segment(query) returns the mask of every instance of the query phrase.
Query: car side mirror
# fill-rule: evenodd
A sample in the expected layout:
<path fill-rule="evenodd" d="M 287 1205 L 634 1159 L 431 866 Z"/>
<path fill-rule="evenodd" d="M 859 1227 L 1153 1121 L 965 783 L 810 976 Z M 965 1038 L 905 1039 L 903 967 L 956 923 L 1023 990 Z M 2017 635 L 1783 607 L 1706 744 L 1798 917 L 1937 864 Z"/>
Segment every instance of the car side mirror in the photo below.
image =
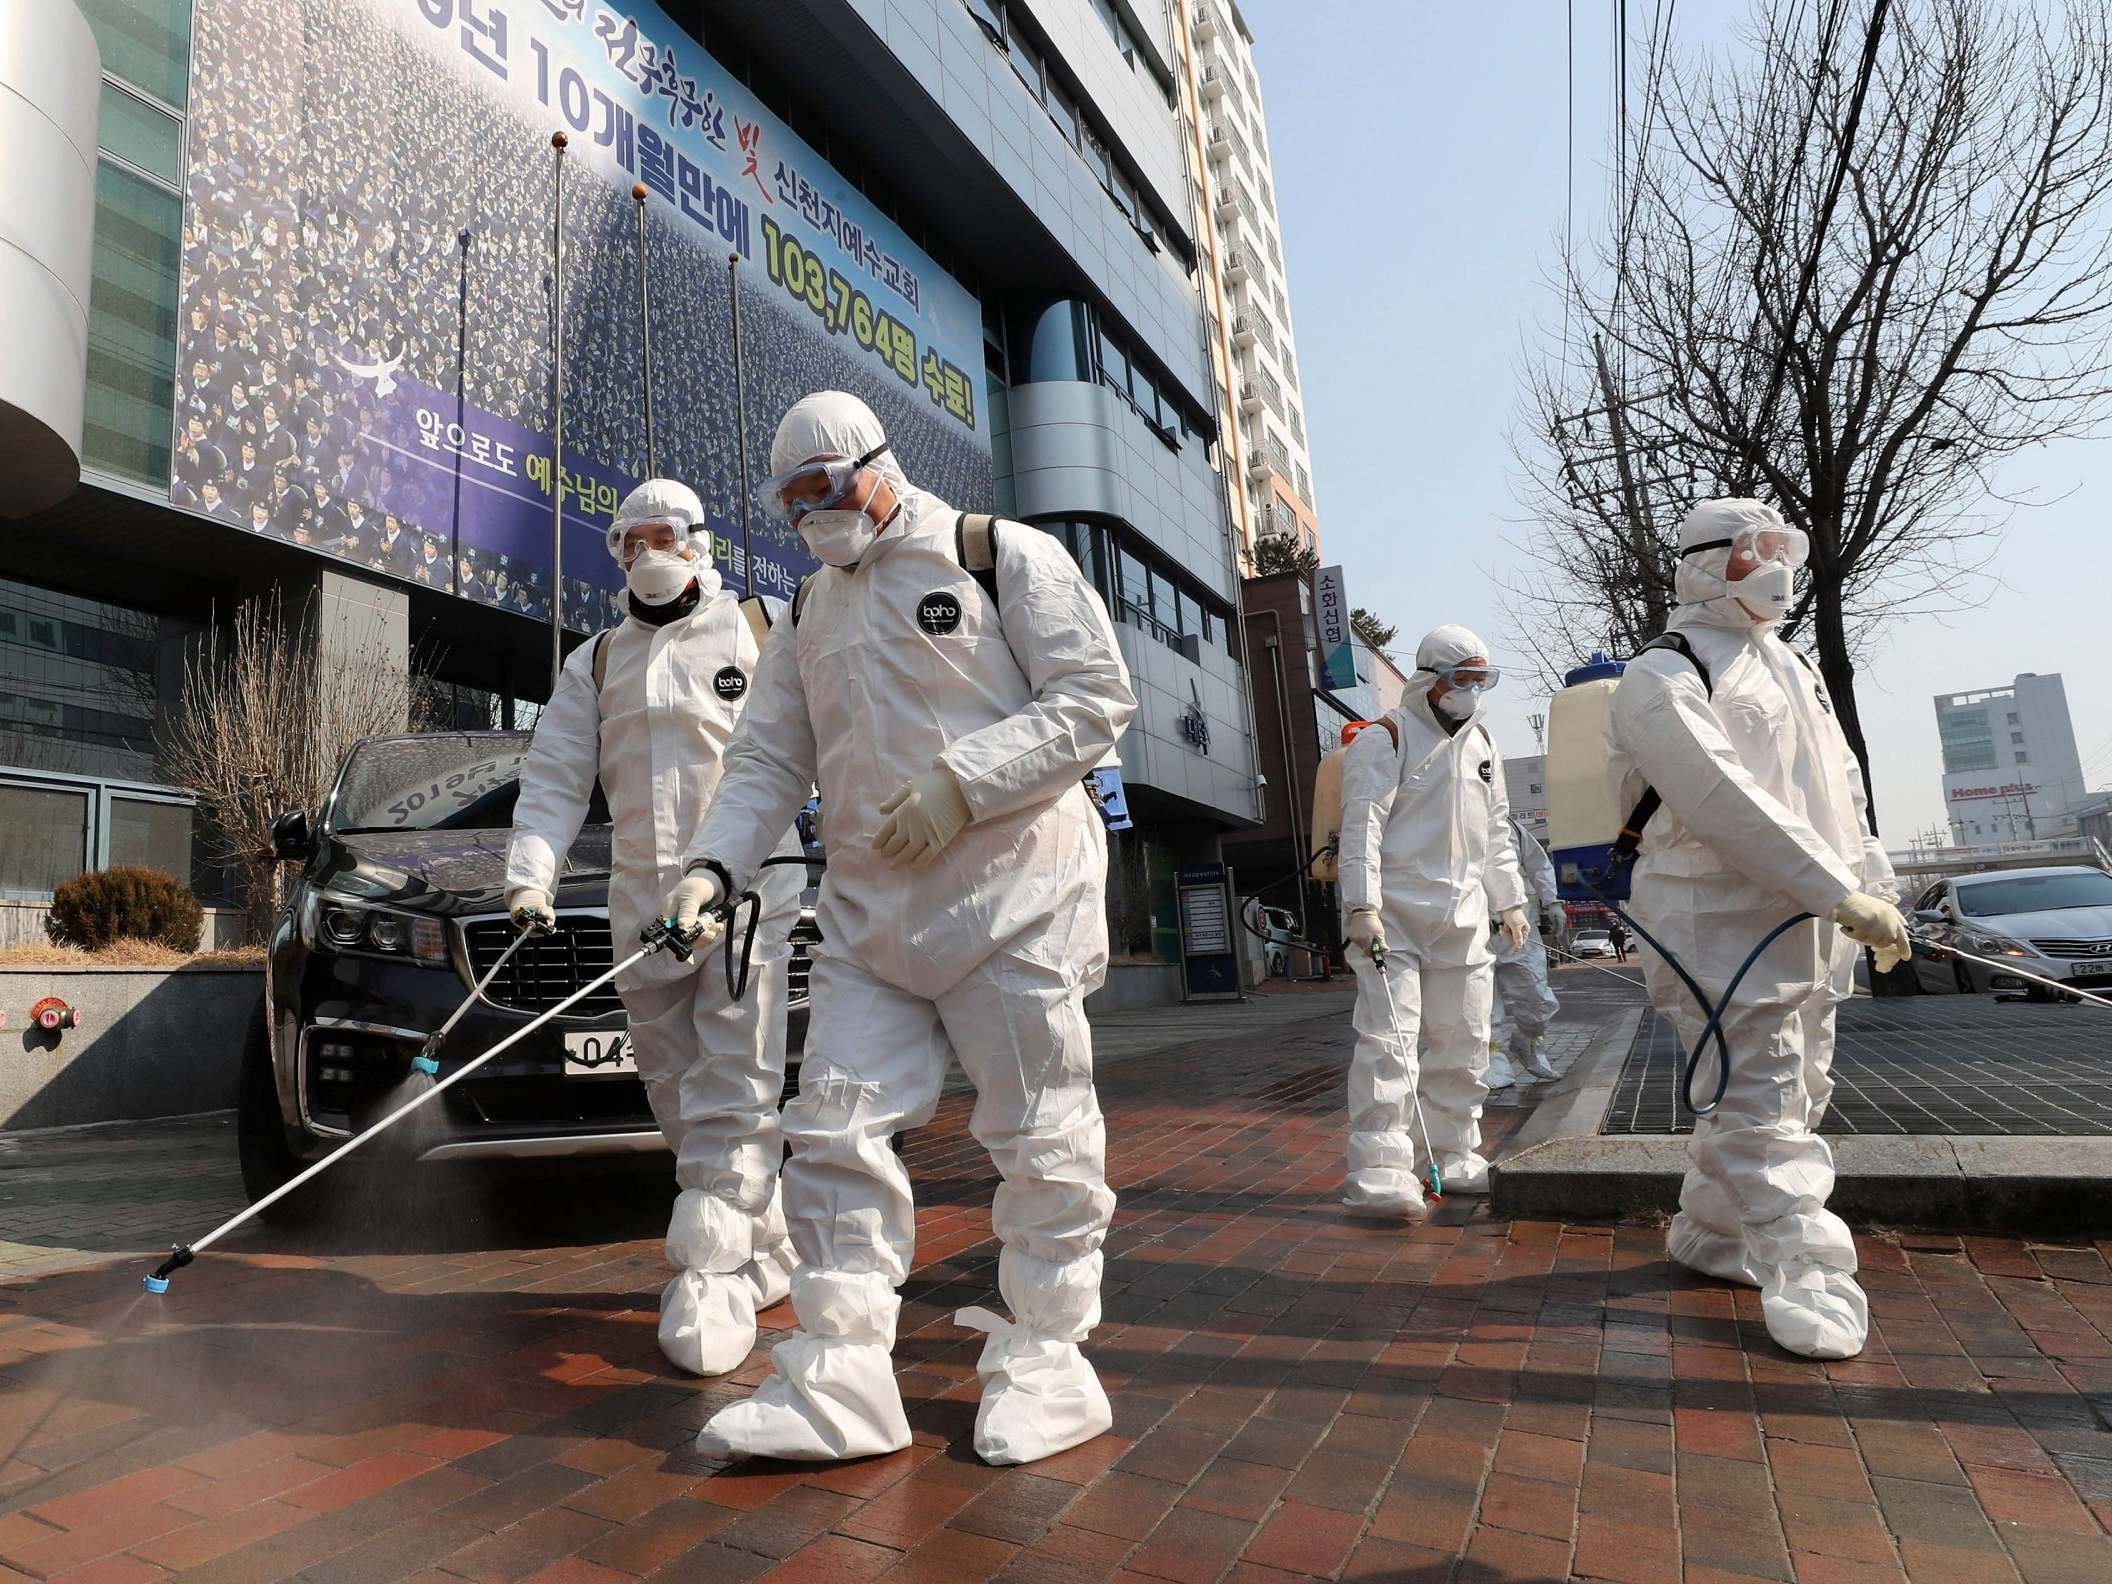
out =
<path fill-rule="evenodd" d="M 1913 910 L 1911 917 L 1915 922 L 1923 924 L 1943 924 L 1949 922 L 1947 915 L 1940 909 L 1921 908 Z"/>
<path fill-rule="evenodd" d="M 303 809 L 288 810 L 275 818 L 270 828 L 271 849 L 274 857 L 284 861 L 300 862 L 312 857 L 316 849 L 316 843 L 308 825 L 307 814 Z"/>

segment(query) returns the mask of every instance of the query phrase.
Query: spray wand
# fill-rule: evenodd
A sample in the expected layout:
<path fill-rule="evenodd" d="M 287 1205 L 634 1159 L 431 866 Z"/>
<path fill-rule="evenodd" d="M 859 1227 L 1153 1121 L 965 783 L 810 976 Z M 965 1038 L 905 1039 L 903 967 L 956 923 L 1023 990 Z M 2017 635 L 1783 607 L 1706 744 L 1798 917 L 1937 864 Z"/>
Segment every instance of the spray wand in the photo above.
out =
<path fill-rule="evenodd" d="M 147 1293 L 166 1294 L 172 1274 L 193 1262 L 196 1255 L 383 1132 L 651 954 L 666 948 L 682 961 L 688 962 L 702 926 L 684 930 L 671 920 L 656 920 L 641 932 L 641 945 L 636 951 L 457 1070 L 226 1221 L 193 1244 L 178 1244 L 164 1262 L 142 1281 Z"/>
<path fill-rule="evenodd" d="M 1427 1178 L 1432 1199 L 1441 1200 L 1443 1196 L 1443 1183 L 1436 1156 L 1429 1139 L 1426 1122 L 1420 1102 L 1420 1070 L 1418 1070 L 1418 1081 L 1411 1089 L 1411 1099 L 1425 1152 Z M 1370 949 L 1388 1008 L 1390 1024 L 1396 1044 L 1408 1054 L 1385 969 L 1387 954 L 1383 947 L 1373 943 Z"/>

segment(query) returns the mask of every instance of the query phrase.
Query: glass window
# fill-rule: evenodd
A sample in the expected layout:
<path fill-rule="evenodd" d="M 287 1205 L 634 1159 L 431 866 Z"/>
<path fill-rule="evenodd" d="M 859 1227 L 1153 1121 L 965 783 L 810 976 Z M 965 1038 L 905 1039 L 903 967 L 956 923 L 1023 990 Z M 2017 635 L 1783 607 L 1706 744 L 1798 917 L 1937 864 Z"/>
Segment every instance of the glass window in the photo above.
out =
<path fill-rule="evenodd" d="M 1130 372 L 1128 357 L 1123 348 L 1102 331 L 1098 338 L 1100 375 L 1110 386 L 1126 394 L 1129 390 Z"/>
<path fill-rule="evenodd" d="M 192 0 L 76 0 L 80 10 L 89 23 L 97 43 L 104 72 L 136 85 L 180 110 L 187 104 Z"/>
<path fill-rule="evenodd" d="M 1151 580 L 1149 570 L 1143 562 L 1126 548 L 1118 548 L 1118 561 L 1120 581 L 1120 593 L 1123 603 L 1147 614 L 1151 611 Z"/>
<path fill-rule="evenodd" d="M 177 314 L 178 260 L 181 202 L 178 197 L 106 161 L 98 166 L 83 453 L 90 463 L 147 483 L 166 485 L 170 477 L 170 443 Z"/>
<path fill-rule="evenodd" d="M 110 864 L 154 868 L 191 884 L 193 812 L 188 805 L 119 797 L 111 800 L 110 827 Z"/>
<path fill-rule="evenodd" d="M 1013 68 L 1037 100 L 1042 99 L 1044 88 L 1042 62 L 1038 53 L 1024 36 L 1015 29 L 1011 33 L 1009 57 Z"/>
<path fill-rule="evenodd" d="M 1049 84 L 1045 102 L 1046 108 L 1064 138 L 1074 146 L 1078 145 L 1080 125 L 1077 110 L 1064 90 L 1053 81 Z"/>
<path fill-rule="evenodd" d="M 86 865 L 89 800 L 85 793 L 0 784 L 0 895 L 19 897 L 46 897 L 60 884 L 82 872 Z"/>
<path fill-rule="evenodd" d="M 174 185 L 181 183 L 181 121 L 137 96 L 105 80 L 102 88 L 98 139 L 103 149 Z"/>
<path fill-rule="evenodd" d="M 1013 374 L 1016 381 L 1091 381 L 1092 375 L 1084 304 L 1068 299 L 1027 301 L 1013 308 L 1008 340 L 1013 352 Z M 1019 353 L 1024 349 L 1025 368 L 1019 367 Z"/>
<path fill-rule="evenodd" d="M 1184 634 L 1201 634 L 1201 614 L 1199 605 L 1186 589 L 1178 589 L 1177 594 L 1177 605 L 1176 612 L 1177 630 Z"/>
<path fill-rule="evenodd" d="M 1113 168 L 1107 149 L 1089 127 L 1084 130 L 1081 150 L 1089 167 L 1103 186 L 1112 184 Z"/>
<path fill-rule="evenodd" d="M 1138 211 L 1138 200 L 1134 186 L 1120 170 L 1113 170 L 1109 188 L 1118 209 L 1127 217 L 1133 218 Z"/>
<path fill-rule="evenodd" d="M 1002 9 L 996 0 L 965 0 L 967 8 L 978 25 L 994 43 L 1002 43 L 1004 36 L 1004 19 Z"/>

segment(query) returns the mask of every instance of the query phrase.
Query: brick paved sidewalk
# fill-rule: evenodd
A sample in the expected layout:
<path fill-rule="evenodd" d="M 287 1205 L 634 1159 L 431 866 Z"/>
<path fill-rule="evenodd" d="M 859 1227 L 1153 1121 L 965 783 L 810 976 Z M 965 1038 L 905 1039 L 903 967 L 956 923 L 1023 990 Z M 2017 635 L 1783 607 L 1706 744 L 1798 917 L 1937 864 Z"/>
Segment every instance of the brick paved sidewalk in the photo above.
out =
<path fill-rule="evenodd" d="M 894 1457 L 820 1469 L 700 1462 L 687 1450 L 696 1426 L 764 1372 L 760 1353 L 733 1379 L 706 1384 L 662 1375 L 652 1333 L 664 1188 L 567 1179 L 480 1202 L 476 1217 L 417 1184 L 316 1236 L 267 1234 L 206 1255 L 159 1301 L 139 1296 L 137 1264 L 41 1276 L 0 1291 L 0 1576 L 121 1584 L 152 1579 L 464 1580 L 1131 1580 L 1466 1579 L 2112 1579 L 2112 1246 L 2040 1247 L 2003 1239 L 1902 1238 L 1862 1244 L 1876 1324 L 1864 1358 L 1826 1367 L 1780 1355 L 1760 1331 L 1753 1296 L 1673 1272 L 1654 1229 L 1491 1222 L 1476 1202 L 1453 1201 L 1421 1229 L 1358 1225 L 1338 1212 L 1346 1004 L 1314 996 L 1311 1017 L 1136 1055 L 1109 1067 L 1102 1085 L 1121 1209 L 1109 1245 L 1106 1322 L 1088 1347 L 1114 1395 L 1115 1433 L 1020 1471 L 986 1469 L 969 1451 L 979 1338 L 951 1325 L 955 1307 L 991 1298 L 990 1169 L 966 1133 L 966 1096 L 952 1096 L 909 1147 L 922 1237 L 897 1351 L 917 1445 Z"/>

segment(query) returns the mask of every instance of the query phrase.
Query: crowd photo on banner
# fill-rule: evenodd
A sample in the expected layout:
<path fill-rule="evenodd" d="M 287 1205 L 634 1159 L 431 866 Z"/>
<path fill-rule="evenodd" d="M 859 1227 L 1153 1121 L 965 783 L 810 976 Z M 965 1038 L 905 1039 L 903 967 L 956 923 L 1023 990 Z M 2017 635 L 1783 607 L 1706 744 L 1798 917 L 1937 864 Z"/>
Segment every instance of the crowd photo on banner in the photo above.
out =
<path fill-rule="evenodd" d="M 548 439 L 552 426 L 552 163 L 548 129 L 468 86 L 451 61 L 421 44 L 382 0 L 302 0 L 298 28 L 275 0 L 218 0 L 198 6 L 177 360 L 173 498 L 213 517 L 419 584 L 547 620 L 550 614 Z M 566 192 L 564 446 L 568 496 L 564 625 L 587 632 L 621 617 L 618 584 L 595 549 L 623 493 L 647 476 L 644 382 L 640 379 L 637 222 L 630 188 L 575 160 Z M 738 543 L 745 525 L 764 575 L 750 592 L 784 593 L 814 563 L 784 526 L 763 521 L 742 500 L 731 291 L 725 251 L 658 195 L 647 206 L 647 280 L 652 297 L 657 462 L 661 471 L 694 481 L 714 530 Z M 814 388 L 852 390 L 885 416 L 899 447 L 965 504 L 988 504 L 992 488 L 988 440 L 937 409 L 927 393 L 828 334 L 750 265 L 740 271 L 743 374 L 753 449 L 765 442 L 771 417 Z M 500 511 L 475 510 L 485 477 L 505 488 Z"/>

